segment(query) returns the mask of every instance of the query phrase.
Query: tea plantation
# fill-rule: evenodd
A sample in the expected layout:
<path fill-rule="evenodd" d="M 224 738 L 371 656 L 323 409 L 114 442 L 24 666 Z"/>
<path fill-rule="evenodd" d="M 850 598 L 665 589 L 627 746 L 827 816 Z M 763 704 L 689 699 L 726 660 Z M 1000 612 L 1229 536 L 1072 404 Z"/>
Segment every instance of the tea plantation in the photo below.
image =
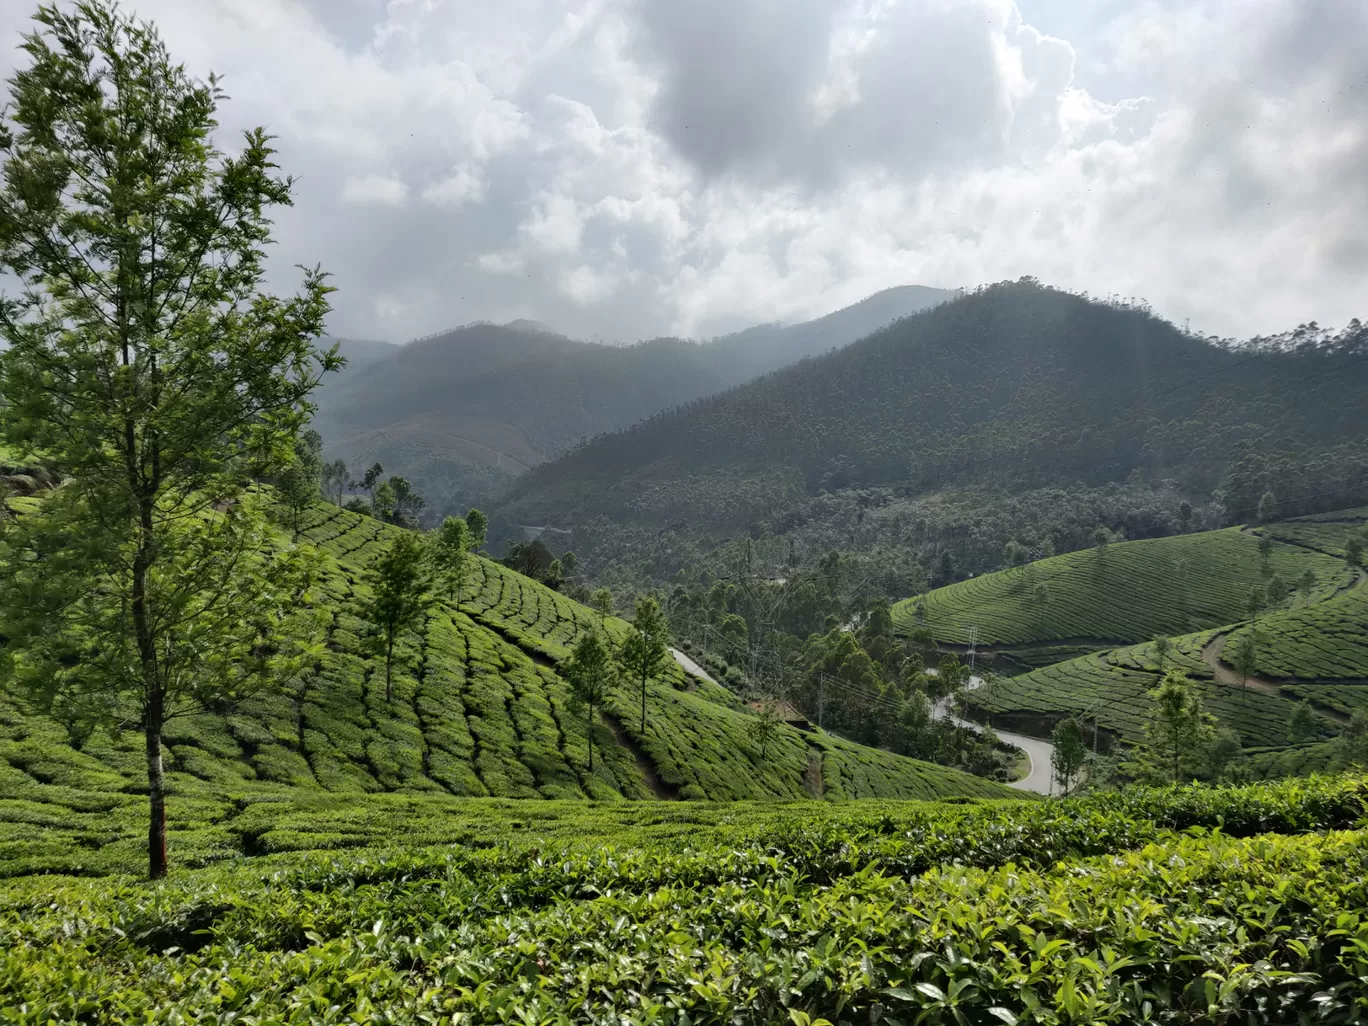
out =
<path fill-rule="evenodd" d="M 973 692 L 974 703 L 996 713 L 1039 715 L 1051 721 L 1073 713 L 1082 713 L 1090 723 L 1095 716 L 1100 727 L 1130 742 L 1140 742 L 1145 721 L 1153 704 L 1147 693 L 1157 685 L 1161 675 L 1152 642 L 1080 657 L 1011 677 L 1000 678 L 991 689 Z M 1279 746 L 1288 742 L 1288 723 L 1298 694 L 1272 694 L 1216 682 L 1199 653 L 1216 631 L 1172 639 L 1173 647 L 1164 666 L 1181 669 L 1199 685 L 1206 709 L 1239 733 L 1245 746 Z M 1322 738 L 1337 732 L 1338 725 L 1318 713 L 1315 727 Z"/>
<path fill-rule="evenodd" d="M 753 716 L 727 691 L 671 668 L 650 686 L 648 727 L 642 734 L 632 694 L 616 694 L 593 723 L 570 709 L 569 690 L 554 668 L 578 633 L 597 623 L 597 614 L 497 564 L 480 558 L 460 609 L 439 603 L 423 630 L 401 640 L 391 701 L 385 701 L 384 668 L 362 642 L 367 626 L 355 615 L 363 568 L 394 529 L 357 514 L 320 504 L 307 522 L 303 537 L 330 555 L 318 599 L 332 613 L 326 651 L 316 668 L 283 692 L 251 700 L 226 712 L 171 720 L 165 735 L 172 860 L 209 861 L 276 844 L 235 823 L 241 804 L 267 797 L 344 794 L 349 804 L 375 792 L 552 799 L 719 799 L 829 797 L 931 798 L 956 795 L 990 797 L 1013 793 L 985 779 L 854 744 L 828 734 L 782 727 L 762 760 L 748 729 Z M 0 695 L 0 856 L 27 871 L 115 865 L 146 843 L 146 776 L 141 734 L 97 732 L 74 748 L 64 728 Z M 595 745 L 594 770 L 588 771 L 590 729 Z M 627 625 L 609 619 L 607 631 L 621 634 Z M 63 823 L 61 831 L 37 831 L 36 825 Z"/>
<path fill-rule="evenodd" d="M 409 794 L 249 800 L 240 813 L 268 849 L 323 829 L 333 850 L 244 857 L 149 884 L 131 875 L 14 877 L 0 884 L 0 1018 L 7 1022 L 247 1023 L 794 1023 L 1359 1022 L 1368 1009 L 1368 835 L 1362 829 L 1368 781 L 1344 776 L 1230 788 L 1137 789 L 1060 802 L 673 804 L 504 801 Z"/>
<path fill-rule="evenodd" d="M 1179 635 L 1236 622 L 1245 616 L 1251 589 L 1264 586 L 1274 573 L 1293 587 L 1307 569 L 1316 577 L 1309 602 L 1325 599 L 1355 582 L 1357 575 L 1337 553 L 1316 551 L 1278 539 L 1266 557 L 1260 550 L 1258 538 L 1236 527 L 1217 531 L 1121 543 L 1061 555 L 934 589 L 925 595 L 925 624 L 940 643 L 967 644 L 971 627 L 977 627 L 980 646 L 1031 646 L 1069 641 L 1096 648 L 1149 639 L 1156 634 Z M 917 625 L 917 598 L 900 601 L 894 608 L 894 622 L 904 629 Z M 1335 524 L 1324 529 L 1345 534 L 1344 528 Z"/>
<path fill-rule="evenodd" d="M 1274 613 L 1260 618 L 1256 625 L 1246 625 L 1231 633 L 1230 645 L 1238 645 L 1244 635 L 1253 633 L 1256 639 L 1257 671 L 1260 675 L 1281 679 L 1368 684 L 1368 586 L 1361 585 L 1339 596 L 1310 606 Z"/>

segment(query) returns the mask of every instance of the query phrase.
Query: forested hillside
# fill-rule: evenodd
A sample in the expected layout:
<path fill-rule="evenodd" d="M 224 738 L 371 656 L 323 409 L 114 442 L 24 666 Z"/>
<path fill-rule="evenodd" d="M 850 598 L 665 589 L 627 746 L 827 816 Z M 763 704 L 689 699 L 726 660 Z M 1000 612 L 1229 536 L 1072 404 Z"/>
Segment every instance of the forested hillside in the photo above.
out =
<path fill-rule="evenodd" d="M 1236 347 L 1185 333 L 1146 310 L 1091 300 L 1026 281 L 993 286 L 896 323 L 837 353 L 818 357 L 584 445 L 510 485 L 495 512 L 496 525 L 519 522 L 582 526 L 605 542 L 613 529 L 667 531 L 683 539 L 735 533 L 796 533 L 816 520 L 854 534 L 869 508 L 939 495 L 954 503 L 966 488 L 977 493 L 959 520 L 941 526 L 928 551 L 958 547 L 982 565 L 983 551 L 958 542 L 972 533 L 978 510 L 1038 494 L 1066 520 L 1076 509 L 1112 502 L 1115 487 L 1135 488 L 1134 507 L 1160 507 L 1147 529 L 1166 534 L 1161 521 L 1177 526 L 1183 501 L 1191 524 L 1247 521 L 1270 489 L 1283 515 L 1357 502 L 1368 454 L 1362 435 L 1368 380 L 1368 331 L 1356 322 L 1336 336 L 1313 327 Z M 913 540 L 936 510 L 905 507 L 901 532 Z M 831 520 L 827 495 L 863 496 Z M 986 538 L 994 557 L 1008 538 Z M 1059 492 L 1086 493 L 1076 502 Z"/>
<path fill-rule="evenodd" d="M 843 346 L 903 316 L 952 297 L 944 290 L 911 286 L 884 291 L 823 318 L 793 325 L 762 325 L 706 344 L 666 337 L 624 347 L 574 341 L 533 322 L 470 325 L 375 354 L 351 344 L 342 354 L 358 353 L 360 366 L 348 369 L 322 391 L 318 424 L 329 452 L 359 469 L 378 461 L 392 473 L 403 475 L 438 509 L 471 502 L 545 460 L 557 456 L 584 437 L 622 428 L 659 412 L 831 348 Z"/>

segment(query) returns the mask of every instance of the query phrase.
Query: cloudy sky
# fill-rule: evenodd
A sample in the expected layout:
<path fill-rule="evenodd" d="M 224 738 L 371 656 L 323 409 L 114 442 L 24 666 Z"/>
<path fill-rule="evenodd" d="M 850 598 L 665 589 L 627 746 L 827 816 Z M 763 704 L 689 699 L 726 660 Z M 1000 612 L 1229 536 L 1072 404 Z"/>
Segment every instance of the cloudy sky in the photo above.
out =
<path fill-rule="evenodd" d="M 340 288 L 330 326 L 334 334 L 399 340 L 474 319 L 538 318 L 576 336 L 631 339 L 669 333 L 704 336 L 756 322 L 817 316 L 893 284 L 969 285 L 1027 274 L 1074 290 L 1147 297 L 1163 315 L 1221 335 L 1274 331 L 1309 319 L 1336 325 L 1368 310 L 1368 3 L 1357 0 L 342 0 L 126 0 L 124 5 L 157 22 L 173 51 L 194 73 L 221 72 L 232 99 L 222 112 L 225 144 L 239 128 L 262 123 L 278 135 L 283 168 L 299 177 L 297 206 L 278 217 L 280 284 L 290 264 L 323 262 Z M 0 68 L 11 68 L 26 3 L 0 3 Z"/>

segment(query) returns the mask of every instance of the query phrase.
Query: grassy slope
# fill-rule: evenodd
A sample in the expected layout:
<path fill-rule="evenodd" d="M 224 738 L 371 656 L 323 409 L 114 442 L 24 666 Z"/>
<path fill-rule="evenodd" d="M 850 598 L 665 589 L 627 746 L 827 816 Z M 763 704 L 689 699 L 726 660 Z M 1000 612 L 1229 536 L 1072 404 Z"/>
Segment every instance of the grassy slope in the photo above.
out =
<path fill-rule="evenodd" d="M 1292 581 L 1309 565 L 1318 576 L 1318 586 L 1308 602 L 1295 595 L 1284 610 L 1263 615 L 1255 628 L 1247 622 L 1173 638 L 1167 665 L 1179 667 L 1202 684 L 1208 709 L 1239 731 L 1246 745 L 1279 748 L 1287 744 L 1287 725 L 1295 703 L 1307 698 L 1317 712 L 1320 737 L 1332 736 L 1355 709 L 1368 706 L 1368 585 L 1340 559 L 1348 535 L 1363 528 L 1365 510 L 1352 510 L 1284 522 L 1256 529 L 1280 540 L 1269 561 Z M 1101 727 L 1138 741 L 1148 705 L 1146 692 L 1159 681 L 1158 657 L 1152 643 L 1146 642 L 1060 661 L 999 682 L 991 694 L 977 694 L 980 704 L 999 713 L 1055 718 L 1072 713 L 1096 714 Z M 1253 629 L 1258 635 L 1258 676 L 1265 678 L 1247 690 L 1228 681 L 1219 683 L 1202 653 L 1206 645 L 1224 634 L 1226 667 L 1235 645 Z M 1318 769 L 1327 763 L 1320 755 L 1299 756 L 1300 748 L 1285 757 L 1267 752 L 1258 757 L 1259 773 L 1272 775 L 1281 768 Z M 1245 541 L 1257 546 L 1247 535 L 1224 531 L 1190 536 L 1189 551 L 1203 542 L 1219 553 Z M 1117 591 L 1120 605 L 1143 608 L 1147 601 Z M 1114 603 L 1094 613 L 1099 622 L 1119 615 Z M 1109 594 L 1089 591 L 1094 601 L 1105 603 Z M 1348 588 L 1327 596 L 1330 585 Z"/>
<path fill-rule="evenodd" d="M 588 724 L 570 711 L 568 689 L 553 667 L 596 616 L 590 610 L 484 559 L 460 611 L 441 604 L 420 633 L 399 645 L 392 704 L 384 699 L 383 666 L 363 651 L 365 625 L 352 611 L 365 563 L 378 552 L 390 528 L 356 514 L 320 505 L 304 534 L 332 557 L 318 598 L 334 610 L 327 650 L 317 670 L 283 693 L 257 698 L 224 715 L 208 714 L 172 721 L 166 733 L 173 858 L 205 860 L 240 852 L 235 825 L 247 799 L 276 798 L 402 792 L 450 797 L 649 799 L 656 796 L 633 751 L 618 742 L 608 719 L 594 722 L 595 770 L 588 772 Z M 952 796 L 1006 797 L 1015 793 L 986 780 L 820 735 L 805 735 L 786 726 L 762 763 L 748 736 L 749 717 L 727 691 L 686 677 L 674 666 L 650 687 L 648 729 L 640 735 L 631 694 L 616 694 L 608 708 L 653 767 L 666 794 L 717 799 L 805 797 L 810 762 L 821 762 L 827 796 L 917 798 Z M 140 849 L 145 837 L 144 769 L 140 736 L 98 732 L 77 752 L 57 723 L 27 712 L 6 695 L 0 698 L 0 851 L 42 861 L 57 855 L 33 829 L 33 823 L 79 821 L 87 859 L 119 860 Z M 627 625 L 610 619 L 608 631 L 621 635 Z"/>
<path fill-rule="evenodd" d="M 1266 561 L 1260 556 L 1258 540 L 1237 528 L 1116 544 L 1101 552 L 1092 548 L 1037 561 L 1026 568 L 1000 571 L 933 590 L 926 595 L 926 622 L 941 643 L 967 644 L 970 626 L 977 626 L 980 645 L 1024 646 L 1067 640 L 1089 640 L 1102 643 L 1137 642 L 1157 634 L 1178 635 L 1231 623 L 1244 617 L 1249 593 L 1276 572 L 1292 587 L 1308 567 L 1318 579 L 1310 601 L 1319 601 L 1354 581 L 1353 572 L 1334 556 L 1279 542 Z M 896 605 L 894 621 L 905 628 L 914 625 L 915 598 Z M 1045 585 L 1046 599 L 1040 602 L 1033 593 L 1037 584 Z"/>
<path fill-rule="evenodd" d="M 1095 715 L 1101 728 L 1115 733 L 1129 741 L 1138 741 L 1151 703 L 1146 693 L 1158 683 L 1160 672 L 1153 643 L 1142 643 L 1052 664 L 1015 677 L 1001 678 L 989 693 L 974 691 L 975 702 L 998 713 L 1047 717 L 1050 721 L 1075 713 L 1085 714 L 1089 722 Z M 1239 731 L 1245 746 L 1278 746 L 1286 744 L 1288 722 L 1299 696 L 1291 693 L 1271 694 L 1216 682 L 1199 653 L 1216 632 L 1205 632 L 1175 638 L 1165 668 L 1180 668 L 1200 684 L 1207 710 L 1215 714 L 1222 723 Z M 1337 724 L 1321 715 L 1317 720 L 1320 737 L 1328 737 L 1338 730 Z"/>

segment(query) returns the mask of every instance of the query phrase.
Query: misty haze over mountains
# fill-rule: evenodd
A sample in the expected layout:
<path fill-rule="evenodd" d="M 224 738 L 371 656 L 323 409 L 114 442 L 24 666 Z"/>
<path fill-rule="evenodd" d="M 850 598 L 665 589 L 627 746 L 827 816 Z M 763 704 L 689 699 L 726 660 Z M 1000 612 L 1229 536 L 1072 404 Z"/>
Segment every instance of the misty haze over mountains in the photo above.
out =
<path fill-rule="evenodd" d="M 375 461 L 410 480 L 434 507 L 473 502 L 586 437 L 623 428 L 663 410 L 725 389 L 809 356 L 844 346 L 898 319 L 954 297 L 953 291 L 915 285 L 886 290 L 816 320 L 794 324 L 763 324 L 706 342 L 664 337 L 622 346 L 576 341 L 539 322 L 523 319 L 502 325 L 475 323 L 399 345 L 369 340 L 341 340 L 348 367 L 323 384 L 316 421 L 329 456 L 344 459 L 356 474 Z"/>

